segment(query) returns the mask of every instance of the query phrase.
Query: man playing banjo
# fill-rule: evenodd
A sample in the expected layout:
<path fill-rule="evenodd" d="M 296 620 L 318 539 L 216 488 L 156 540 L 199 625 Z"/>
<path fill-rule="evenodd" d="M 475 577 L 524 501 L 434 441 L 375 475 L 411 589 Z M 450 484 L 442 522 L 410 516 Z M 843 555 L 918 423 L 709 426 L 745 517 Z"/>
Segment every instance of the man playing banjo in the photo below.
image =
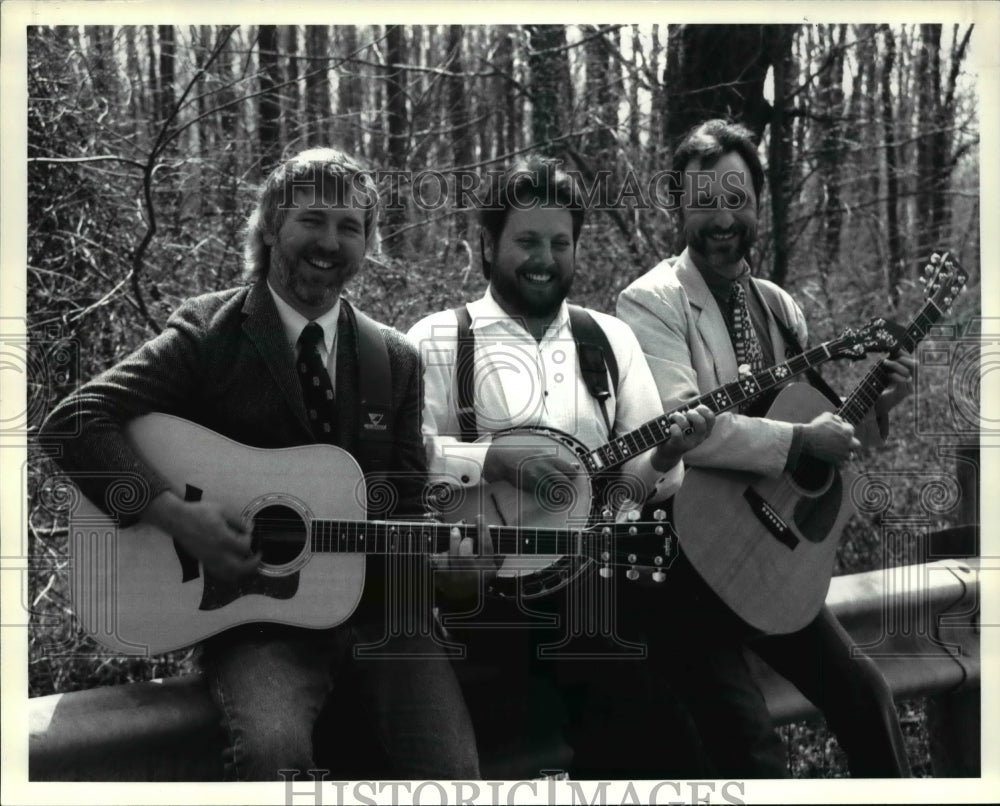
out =
<path fill-rule="evenodd" d="M 486 522 L 538 526 L 581 526 L 593 508 L 591 487 L 573 451 L 566 447 L 574 439 L 590 450 L 663 414 L 656 386 L 636 340 L 628 326 L 611 316 L 566 305 L 575 274 L 576 248 L 586 211 L 570 177 L 550 161 L 534 158 L 512 168 L 493 185 L 480 213 L 483 271 L 489 284 L 484 297 L 459 308 L 432 314 L 414 325 L 408 335 L 420 350 L 424 368 L 422 427 L 431 479 L 448 484 L 485 511 Z M 571 658 L 550 665 L 569 706 L 575 755 L 573 777 L 643 777 L 641 755 L 623 739 L 643 732 L 610 729 L 635 703 L 616 705 L 615 697 L 635 696 L 640 664 L 608 664 L 596 669 L 578 655 L 605 655 L 615 635 L 567 635 L 564 629 L 558 646 Z M 713 415 L 704 405 L 684 415 L 673 414 L 667 441 L 625 463 L 619 481 L 637 505 L 665 500 L 678 488 L 683 474 L 681 454 L 701 443 L 711 431 Z M 512 651 L 495 630 L 477 629 L 473 619 L 468 634 L 470 652 L 493 652 L 510 664 L 514 656 L 540 661 L 539 645 L 547 630 L 505 630 L 509 642 L 517 632 L 529 646 L 525 652 Z M 563 627 L 578 623 L 580 605 L 568 606 L 564 595 L 544 598 L 531 610 L 556 614 Z M 692 776 L 697 739 L 679 738 L 678 771 Z M 684 737 L 682 709 L 672 700 L 657 713 L 675 712 Z M 503 500 L 503 491 L 514 489 L 518 494 L 511 504 Z M 514 428 L 521 429 L 490 441 L 490 434 Z M 648 774 L 663 775 L 662 763 Z M 522 577 L 521 591 L 533 583 Z M 527 611 L 518 597 L 520 616 Z M 505 617 L 517 615 L 509 605 Z"/>

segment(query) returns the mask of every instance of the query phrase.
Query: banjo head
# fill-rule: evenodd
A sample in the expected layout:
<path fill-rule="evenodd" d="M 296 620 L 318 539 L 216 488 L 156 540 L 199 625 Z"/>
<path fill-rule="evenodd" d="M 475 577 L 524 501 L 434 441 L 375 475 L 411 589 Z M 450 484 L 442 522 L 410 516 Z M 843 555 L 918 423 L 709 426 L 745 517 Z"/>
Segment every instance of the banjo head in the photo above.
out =
<path fill-rule="evenodd" d="M 561 475 L 535 493 L 527 492 L 506 481 L 486 483 L 474 488 L 452 489 L 436 502 L 439 517 L 443 522 L 474 521 L 481 511 L 486 524 L 559 529 L 585 529 L 595 516 L 593 486 L 580 458 L 588 449 L 572 436 L 554 429 L 534 429 L 524 428 L 505 431 L 482 438 L 478 442 L 489 442 L 489 451 L 528 451 L 531 457 L 553 457 L 577 467 L 577 472 L 570 478 Z M 540 555 L 525 556 L 506 555 L 497 577 L 489 589 L 490 594 L 502 597 L 535 598 L 555 591 L 567 584 L 592 562 L 584 556 Z"/>

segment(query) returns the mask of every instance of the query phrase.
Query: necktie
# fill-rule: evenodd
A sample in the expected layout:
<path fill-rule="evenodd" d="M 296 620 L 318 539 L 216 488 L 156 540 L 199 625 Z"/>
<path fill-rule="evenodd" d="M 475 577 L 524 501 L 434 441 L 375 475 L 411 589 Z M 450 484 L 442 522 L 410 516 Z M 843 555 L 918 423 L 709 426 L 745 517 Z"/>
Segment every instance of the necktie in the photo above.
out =
<path fill-rule="evenodd" d="M 731 337 L 739 368 L 747 367 L 751 373 L 756 373 L 764 369 L 763 353 L 752 322 L 747 304 L 745 292 L 741 283 L 733 282 L 730 299 L 731 313 L 730 321 Z"/>
<path fill-rule="evenodd" d="M 333 442 L 334 396 L 331 380 L 321 356 L 318 347 L 324 336 L 323 328 L 315 322 L 310 322 L 303 329 L 298 341 L 299 353 L 297 368 L 302 388 L 304 401 L 307 413 L 315 438 L 320 442 Z"/>

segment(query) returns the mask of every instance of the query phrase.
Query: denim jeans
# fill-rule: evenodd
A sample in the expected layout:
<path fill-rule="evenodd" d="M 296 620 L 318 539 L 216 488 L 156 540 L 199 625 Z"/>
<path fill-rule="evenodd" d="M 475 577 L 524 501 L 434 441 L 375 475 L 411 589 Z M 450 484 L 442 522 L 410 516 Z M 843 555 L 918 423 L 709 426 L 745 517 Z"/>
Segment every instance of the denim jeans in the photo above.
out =
<path fill-rule="evenodd" d="M 229 745 L 223 753 L 227 780 L 281 780 L 280 770 L 298 771 L 300 779 L 309 779 L 308 770 L 316 768 L 313 747 L 313 731 L 320 712 L 337 683 L 355 685 L 371 730 L 390 768 L 383 773 L 386 778 L 413 779 L 474 779 L 479 777 L 478 755 L 472 726 L 454 671 L 438 645 L 430 637 L 390 637 L 378 657 L 356 657 L 355 646 L 380 640 L 384 629 L 378 619 L 354 618 L 335 628 L 317 631 L 268 625 L 251 625 L 230 630 L 203 643 L 200 662 L 209 680 L 212 696 L 219 708 Z M 333 720 L 334 729 L 350 734 L 359 726 Z"/>

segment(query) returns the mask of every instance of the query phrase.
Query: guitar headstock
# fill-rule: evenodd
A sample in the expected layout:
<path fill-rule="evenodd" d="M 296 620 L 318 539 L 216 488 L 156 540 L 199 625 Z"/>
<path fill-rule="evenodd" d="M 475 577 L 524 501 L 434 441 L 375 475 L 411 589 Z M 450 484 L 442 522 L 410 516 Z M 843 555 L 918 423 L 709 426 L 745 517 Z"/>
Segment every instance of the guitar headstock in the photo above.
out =
<path fill-rule="evenodd" d="M 590 531 L 588 555 L 599 564 L 599 575 L 605 578 L 612 577 L 615 568 L 625 568 L 625 577 L 634 582 L 646 573 L 653 582 L 665 581 L 665 571 L 676 559 L 678 548 L 677 536 L 662 510 L 657 510 L 651 523 L 637 520 L 638 512 L 630 513 L 628 518 L 621 522 L 597 524 Z"/>
<path fill-rule="evenodd" d="M 933 253 L 924 269 L 924 278 L 927 302 L 932 303 L 943 313 L 950 308 L 955 298 L 963 289 L 968 279 L 967 273 L 951 252 L 944 251 L 940 253 Z"/>
<path fill-rule="evenodd" d="M 846 358 L 854 361 L 863 358 L 870 352 L 882 352 L 889 353 L 899 348 L 902 339 L 906 337 L 906 329 L 894 322 L 877 316 L 860 328 L 846 328 L 840 337 L 825 344 L 832 358 Z"/>

